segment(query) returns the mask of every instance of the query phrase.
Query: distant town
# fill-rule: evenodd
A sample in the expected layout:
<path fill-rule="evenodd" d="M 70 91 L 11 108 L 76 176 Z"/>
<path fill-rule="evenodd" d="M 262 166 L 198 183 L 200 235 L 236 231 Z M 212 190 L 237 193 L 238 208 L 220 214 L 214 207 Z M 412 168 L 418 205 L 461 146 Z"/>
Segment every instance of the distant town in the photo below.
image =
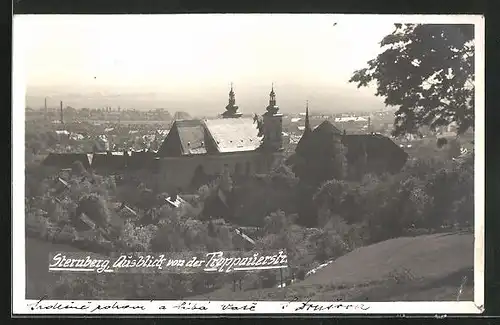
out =
<path fill-rule="evenodd" d="M 65 106 L 60 101 L 61 107 L 26 108 L 26 122 L 36 121 L 51 124 L 59 136 L 68 137 L 71 144 L 75 141 L 96 140 L 100 149 L 113 151 L 134 150 L 157 150 L 161 142 L 168 133 L 174 121 L 197 118 L 188 112 L 182 111 L 171 112 L 168 108 L 161 108 L 146 110 L 137 110 L 133 108 L 110 107 L 92 108 L 76 108 Z M 330 114 L 316 114 L 311 106 L 309 114 L 311 126 L 315 127 L 325 120 L 329 121 L 340 129 L 352 134 L 378 133 L 390 137 L 393 126 L 395 109 L 387 109 L 382 111 L 366 112 L 359 111 Z M 302 135 L 305 127 L 305 112 L 296 114 L 284 113 L 283 120 L 283 133 L 286 150 L 292 152 Z M 408 135 L 402 138 L 392 139 L 400 146 L 411 150 L 415 141 L 427 137 L 456 137 L 456 128 L 453 124 L 445 128 L 441 128 L 434 132 L 422 129 L 420 135 Z M 79 146 L 70 145 L 68 146 L 58 146 L 54 152 L 92 151 Z M 79 133 L 77 125 L 92 125 L 93 132 Z M 202 116 L 206 119 L 214 119 L 221 116 Z M 252 117 L 252 114 L 243 114 L 242 117 Z"/>

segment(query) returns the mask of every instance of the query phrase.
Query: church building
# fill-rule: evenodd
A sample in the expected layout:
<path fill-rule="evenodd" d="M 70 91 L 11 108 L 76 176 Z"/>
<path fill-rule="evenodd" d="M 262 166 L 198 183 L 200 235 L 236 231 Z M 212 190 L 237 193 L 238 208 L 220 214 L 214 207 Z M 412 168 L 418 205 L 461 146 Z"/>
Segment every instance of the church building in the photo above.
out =
<path fill-rule="evenodd" d="M 345 156 L 347 179 L 359 179 L 368 174 L 373 174 L 396 173 L 402 169 L 408 159 L 408 154 L 389 138 L 380 134 L 373 133 L 365 134 L 349 134 L 344 131 L 341 131 L 330 122 L 326 120 L 319 124 L 316 128 L 312 129 L 309 122 L 309 110 L 307 105 L 306 109 L 305 126 L 304 132 L 296 147 L 294 154 L 287 159 L 287 164 L 293 167 L 300 166 L 304 160 L 308 160 L 309 164 L 316 165 L 316 170 L 321 169 L 321 163 L 333 149 L 337 155 L 341 152 Z M 316 179 L 318 183 L 327 179 Z"/>
<path fill-rule="evenodd" d="M 269 95 L 269 102 L 261 122 L 258 117 L 250 118 L 244 117 L 236 104 L 235 93 L 231 84 L 228 103 L 222 114 L 222 118 L 201 120 L 197 119 L 175 121 L 171 129 L 157 153 L 157 157 L 159 168 L 157 179 L 158 190 L 167 192 L 174 189 L 195 189 L 204 184 L 215 175 L 220 175 L 225 172 L 237 176 L 249 176 L 256 173 L 263 173 L 269 171 L 283 149 L 282 128 L 282 115 L 277 104 L 275 91 L 273 86 Z"/>

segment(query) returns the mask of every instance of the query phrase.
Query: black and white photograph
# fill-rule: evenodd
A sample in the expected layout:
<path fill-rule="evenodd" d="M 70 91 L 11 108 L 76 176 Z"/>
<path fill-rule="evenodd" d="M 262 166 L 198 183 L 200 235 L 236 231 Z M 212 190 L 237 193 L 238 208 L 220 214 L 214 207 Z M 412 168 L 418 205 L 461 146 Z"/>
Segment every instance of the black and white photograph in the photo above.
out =
<path fill-rule="evenodd" d="M 27 313 L 122 312 L 145 313 L 145 302 L 171 302 L 165 313 L 214 313 L 263 311 L 267 313 L 364 312 L 428 312 L 417 303 L 454 303 L 447 310 L 480 312 L 483 304 L 484 250 L 484 22 L 480 16 L 424 16 L 301 14 L 184 14 L 176 15 L 30 15 L 13 17 L 13 150 L 14 154 L 13 241 L 14 306 Z M 408 303 L 409 308 L 395 310 L 389 302 Z M 217 302 L 223 302 L 221 309 L 206 311 Z"/>

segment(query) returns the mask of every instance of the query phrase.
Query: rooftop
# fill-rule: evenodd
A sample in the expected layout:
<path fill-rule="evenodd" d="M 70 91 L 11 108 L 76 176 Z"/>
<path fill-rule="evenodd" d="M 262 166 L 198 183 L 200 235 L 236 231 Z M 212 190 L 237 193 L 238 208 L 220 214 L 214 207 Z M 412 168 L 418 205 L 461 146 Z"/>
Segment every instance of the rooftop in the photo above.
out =
<path fill-rule="evenodd" d="M 196 120 L 184 120 L 175 122 L 158 152 L 161 156 L 175 155 L 175 151 L 181 155 L 197 155 L 211 153 L 224 153 L 254 151 L 260 147 L 261 139 L 258 135 L 258 131 L 257 126 L 252 118 L 226 118 L 224 119 Z M 180 146 L 180 152 L 177 150 Z"/>
<path fill-rule="evenodd" d="M 260 145 L 261 137 L 258 136 L 258 129 L 252 118 L 239 118 L 237 119 L 225 119 L 205 120 L 204 123 L 209 134 L 215 142 L 218 152 L 222 153 L 248 151 L 256 150 Z"/>

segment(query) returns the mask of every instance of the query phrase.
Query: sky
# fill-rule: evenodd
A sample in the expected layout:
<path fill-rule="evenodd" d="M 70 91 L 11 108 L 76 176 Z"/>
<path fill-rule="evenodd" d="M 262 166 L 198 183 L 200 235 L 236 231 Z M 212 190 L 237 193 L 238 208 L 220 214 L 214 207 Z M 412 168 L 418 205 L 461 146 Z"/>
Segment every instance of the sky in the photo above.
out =
<path fill-rule="evenodd" d="M 327 15 L 289 15 L 283 14 L 253 15 L 245 14 L 193 15 L 141 15 L 89 16 L 47 15 L 14 17 L 14 38 L 19 36 L 27 91 L 27 106 L 43 106 L 43 98 L 48 95 L 51 103 L 58 105 L 60 100 L 71 106 L 113 106 L 147 108 L 157 107 L 182 109 L 196 114 L 222 112 L 227 102 L 227 94 L 232 81 L 236 95 L 236 101 L 244 114 L 266 109 L 271 84 L 274 83 L 278 103 L 283 111 L 302 111 L 307 99 L 311 108 L 323 111 L 383 109 L 382 100 L 374 96 L 375 89 L 360 89 L 347 82 L 355 70 L 365 67 L 366 62 L 381 52 L 379 43 L 384 36 L 392 32 L 395 21 L 374 16 L 358 17 Z"/>

